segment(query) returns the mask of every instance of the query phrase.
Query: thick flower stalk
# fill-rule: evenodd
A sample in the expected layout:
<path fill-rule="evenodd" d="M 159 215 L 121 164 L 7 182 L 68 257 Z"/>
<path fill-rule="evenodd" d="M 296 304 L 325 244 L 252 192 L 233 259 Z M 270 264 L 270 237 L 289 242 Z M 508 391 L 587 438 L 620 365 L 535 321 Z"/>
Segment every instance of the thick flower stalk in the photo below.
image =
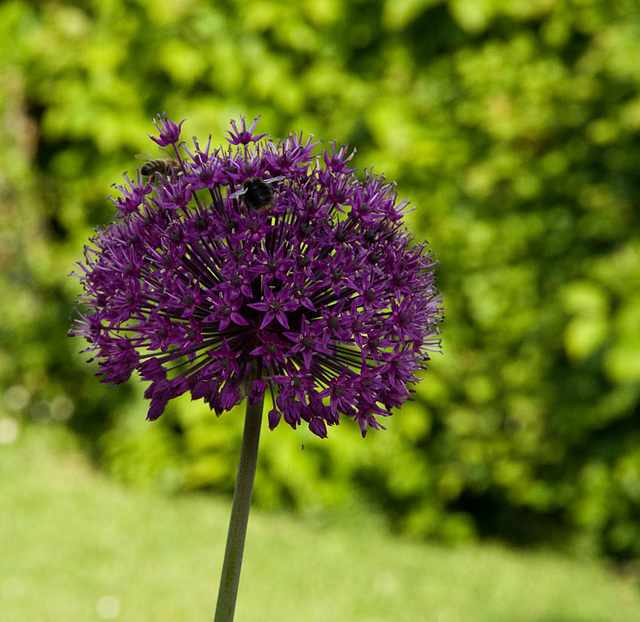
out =
<path fill-rule="evenodd" d="M 408 398 L 431 352 L 440 350 L 437 324 L 442 320 L 441 300 L 434 286 L 435 259 L 423 244 L 416 244 L 402 222 L 407 203 L 398 201 L 393 185 L 367 170 L 359 178 L 348 164 L 354 154 L 334 144 L 323 150 L 309 138 L 294 134 L 276 142 L 255 133 L 257 119 L 249 126 L 232 124 L 227 146 L 213 149 L 210 138 L 202 148 L 195 138 L 191 147 L 181 141 L 181 125 L 159 116 L 153 140 L 171 154 L 173 160 L 144 168 L 118 188 L 117 217 L 94 235 L 76 272 L 84 285 L 73 333 L 87 338 L 103 382 L 122 383 L 135 371 L 149 384 L 145 395 L 150 401 L 147 419 L 158 419 L 170 399 L 188 392 L 193 399 L 204 399 L 218 415 L 247 398 L 253 405 L 270 396 L 269 426 L 273 429 L 282 420 L 294 428 L 303 422 L 321 438 L 342 414 L 358 422 L 363 435 Z"/>

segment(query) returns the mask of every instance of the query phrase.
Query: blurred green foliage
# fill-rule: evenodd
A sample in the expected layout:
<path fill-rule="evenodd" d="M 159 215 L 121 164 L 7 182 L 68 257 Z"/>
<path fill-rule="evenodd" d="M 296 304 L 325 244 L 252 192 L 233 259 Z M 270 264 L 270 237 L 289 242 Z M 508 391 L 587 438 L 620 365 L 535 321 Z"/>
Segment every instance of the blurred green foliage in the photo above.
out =
<path fill-rule="evenodd" d="M 282 429 L 264 434 L 255 497 L 261 506 L 304 508 L 341 504 L 357 494 L 385 513 L 395 530 L 457 541 L 489 535 L 523 543 L 563 542 L 581 550 L 623 556 L 640 555 L 640 3 L 636 0 L 482 0 L 314 0 L 309 2 L 100 0 L 35 2 L 9 0 L 0 5 L 0 362 L 0 387 L 4 413 L 21 422 L 59 420 L 74 429 L 113 473 L 129 482 L 231 491 L 242 427 L 241 411 L 217 418 L 201 405 L 179 399 L 158 423 L 145 423 L 141 388 L 134 383 L 109 390 L 99 385 L 66 332 L 78 284 L 67 277 L 93 227 L 110 219 L 109 186 L 137 166 L 132 154 L 150 150 L 151 117 L 165 109 L 174 120 L 187 119 L 186 134 L 221 141 L 231 118 L 262 116 L 260 129 L 279 137 L 296 130 L 357 147 L 356 165 L 384 171 L 417 208 L 409 217 L 417 237 L 428 237 L 441 262 L 438 281 L 445 298 L 444 357 L 436 357 L 413 401 L 387 423 L 391 430 L 360 439 L 355 426 L 339 426 L 326 442 Z"/>

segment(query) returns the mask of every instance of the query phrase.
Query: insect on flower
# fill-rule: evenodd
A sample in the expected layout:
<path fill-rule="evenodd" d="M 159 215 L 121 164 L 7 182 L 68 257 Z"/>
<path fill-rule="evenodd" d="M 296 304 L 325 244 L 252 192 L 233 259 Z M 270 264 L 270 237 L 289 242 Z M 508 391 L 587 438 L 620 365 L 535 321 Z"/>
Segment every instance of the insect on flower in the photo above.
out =
<path fill-rule="evenodd" d="M 140 173 L 145 177 L 151 177 L 154 179 L 159 176 L 167 180 L 181 175 L 180 164 L 175 158 L 154 158 L 147 154 L 137 154 L 135 158 L 147 160 L 140 168 Z"/>
<path fill-rule="evenodd" d="M 286 176 L 278 176 L 266 180 L 259 177 L 253 177 L 244 181 L 242 189 L 230 195 L 230 199 L 234 199 L 243 196 L 244 202 L 248 209 L 259 211 L 270 211 L 274 204 L 274 193 L 271 184 L 284 180 Z"/>

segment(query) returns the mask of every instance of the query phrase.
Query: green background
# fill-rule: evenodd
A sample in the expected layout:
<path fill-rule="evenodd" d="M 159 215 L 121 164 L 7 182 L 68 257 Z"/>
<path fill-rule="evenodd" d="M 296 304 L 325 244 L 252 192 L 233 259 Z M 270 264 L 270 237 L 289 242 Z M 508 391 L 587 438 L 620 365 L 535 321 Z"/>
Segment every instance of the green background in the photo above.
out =
<path fill-rule="evenodd" d="M 283 428 L 264 433 L 254 499 L 261 507 L 308 511 L 343 506 L 355 499 L 381 514 L 395 532 L 460 542 L 491 536 L 520 544 L 546 543 L 624 558 L 640 554 L 640 3 L 635 0 L 407 0 L 275 2 L 252 0 L 202 3 L 194 0 L 96 0 L 84 2 L 2 2 L 0 17 L 0 441 L 7 442 L 16 426 L 63 425 L 75 431 L 92 457 L 115 476 L 132 483 L 174 490 L 207 489 L 228 494 L 232 489 L 242 424 L 241 411 L 217 419 L 201 404 L 178 399 L 158 423 L 146 423 L 140 383 L 109 389 L 99 384 L 79 351 L 83 344 L 66 336 L 79 283 L 68 277 L 94 227 L 111 219 L 110 186 L 136 167 L 135 153 L 154 152 L 152 117 L 165 110 L 176 122 L 185 119 L 184 136 L 221 143 L 232 119 L 262 117 L 258 129 L 279 138 L 300 131 L 357 148 L 356 166 L 384 172 L 415 207 L 408 223 L 418 238 L 426 238 L 439 257 L 438 283 L 445 300 L 444 356 L 435 356 L 415 398 L 388 421 L 388 430 L 363 438 L 347 421 L 323 441 Z"/>

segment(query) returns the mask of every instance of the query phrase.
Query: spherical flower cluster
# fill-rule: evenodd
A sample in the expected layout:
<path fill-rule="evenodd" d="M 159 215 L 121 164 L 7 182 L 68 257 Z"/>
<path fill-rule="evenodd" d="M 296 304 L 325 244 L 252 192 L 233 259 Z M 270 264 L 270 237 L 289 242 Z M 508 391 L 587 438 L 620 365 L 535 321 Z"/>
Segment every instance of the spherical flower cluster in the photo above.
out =
<path fill-rule="evenodd" d="M 114 201 L 119 214 L 107 227 L 97 230 L 76 273 L 84 287 L 72 333 L 87 338 L 103 382 L 122 383 L 135 371 L 149 384 L 144 396 L 150 400 L 148 420 L 159 418 L 169 400 L 188 391 L 193 399 L 203 398 L 219 415 L 247 397 L 254 405 L 269 395 L 272 405 L 268 418 L 272 430 L 282 419 L 294 428 L 304 420 L 317 436 L 326 437 L 327 425 L 338 424 L 341 413 L 357 421 L 364 437 L 368 427 L 382 428 L 377 419 L 405 402 L 430 352 L 439 350 L 438 325 L 442 318 L 441 300 L 434 286 L 435 260 L 423 244 L 415 244 L 401 221 L 407 202 L 398 203 L 393 185 L 367 170 L 360 180 L 348 166 L 353 154 L 346 147 L 323 149 L 300 133 L 275 142 L 254 133 L 257 119 L 247 129 L 244 119 L 229 132 L 228 146 L 212 149 L 210 137 L 203 149 L 194 137 L 191 149 L 180 139 L 181 125 L 159 116 L 154 142 L 172 152 L 173 160 L 163 163 L 148 177 L 125 178 Z"/>

